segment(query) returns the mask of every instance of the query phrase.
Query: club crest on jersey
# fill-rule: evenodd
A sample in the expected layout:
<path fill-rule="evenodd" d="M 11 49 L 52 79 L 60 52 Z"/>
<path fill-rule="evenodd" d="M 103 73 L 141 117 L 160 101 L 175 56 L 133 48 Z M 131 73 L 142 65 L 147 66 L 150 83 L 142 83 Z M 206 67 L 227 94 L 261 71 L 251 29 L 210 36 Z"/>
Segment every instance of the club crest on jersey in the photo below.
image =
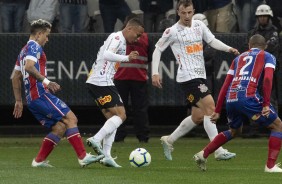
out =
<path fill-rule="evenodd" d="M 193 102 L 195 98 L 194 97 L 191 93 L 188 97 L 187 95 L 187 99 L 191 104 Z"/>
<path fill-rule="evenodd" d="M 115 39 L 118 40 L 120 39 L 119 36 L 116 36 Z"/>
<path fill-rule="evenodd" d="M 167 30 L 166 28 L 165 34 L 169 34 L 170 30 L 169 27 Z"/>
<path fill-rule="evenodd" d="M 200 84 L 198 87 L 202 93 L 204 93 L 208 91 L 208 87 L 204 84 Z"/>
<path fill-rule="evenodd" d="M 40 59 L 40 52 L 38 52 L 37 55 L 37 59 Z"/>
<path fill-rule="evenodd" d="M 62 101 L 60 101 L 60 103 L 61 107 L 66 108 L 68 106 Z"/>
<path fill-rule="evenodd" d="M 40 124 L 44 126 L 45 122 L 45 120 L 41 120 L 40 123 Z"/>
<path fill-rule="evenodd" d="M 196 27 L 195 30 L 195 34 L 196 32 L 197 36 L 201 35 L 201 32 L 199 27 Z"/>
<path fill-rule="evenodd" d="M 105 103 L 111 102 L 112 98 L 111 95 L 106 95 L 108 96 L 100 97 L 98 100 L 99 104 L 102 105 L 107 104 Z"/>

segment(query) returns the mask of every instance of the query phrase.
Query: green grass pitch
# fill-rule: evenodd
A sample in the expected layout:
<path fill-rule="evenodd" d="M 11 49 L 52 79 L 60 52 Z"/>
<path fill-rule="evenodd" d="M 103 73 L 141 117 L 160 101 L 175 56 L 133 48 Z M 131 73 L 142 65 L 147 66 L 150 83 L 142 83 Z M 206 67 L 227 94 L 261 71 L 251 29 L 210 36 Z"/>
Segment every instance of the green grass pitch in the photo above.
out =
<path fill-rule="evenodd" d="M 127 138 L 124 143 L 113 143 L 112 156 L 118 156 L 116 162 L 124 167 L 121 168 L 108 168 L 103 166 L 98 163 L 90 165 L 86 168 L 80 168 L 77 161 L 75 154 L 67 140 L 62 140 L 49 157 L 50 162 L 56 168 L 31 168 L 31 162 L 38 152 L 42 138 L 0 138 L 0 184 L 48 184 L 52 183 L 57 184 L 146 184 L 207 184 L 260 184 L 281 183 L 282 179 L 282 173 L 278 173 L 272 174 L 268 173 L 264 173 L 264 167 L 267 155 L 267 138 L 253 139 L 245 139 L 237 138 L 223 147 L 237 153 L 237 157 L 228 161 L 216 161 L 213 154 L 208 159 L 207 172 L 202 172 L 197 168 L 192 158 L 195 153 L 199 151 L 208 141 L 208 139 L 196 138 L 183 138 L 174 144 L 173 161 L 166 161 L 163 156 L 163 152 L 162 147 L 158 138 L 151 138 L 149 143 L 144 143 L 140 144 L 135 138 Z M 138 147 L 142 147 L 148 150 L 152 157 L 152 162 L 148 167 L 136 168 L 130 166 L 128 158 L 131 151 Z M 93 153 L 92 148 L 86 147 L 87 151 Z M 277 161 L 281 161 L 281 155 Z"/>

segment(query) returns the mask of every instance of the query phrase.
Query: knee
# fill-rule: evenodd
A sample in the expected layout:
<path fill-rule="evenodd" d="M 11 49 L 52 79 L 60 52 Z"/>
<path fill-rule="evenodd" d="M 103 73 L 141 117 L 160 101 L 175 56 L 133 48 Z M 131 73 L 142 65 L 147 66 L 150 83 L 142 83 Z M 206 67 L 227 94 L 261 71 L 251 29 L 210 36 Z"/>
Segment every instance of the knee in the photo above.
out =
<path fill-rule="evenodd" d="M 122 123 L 123 122 L 125 121 L 127 117 L 125 113 L 118 116 L 122 119 Z"/>
<path fill-rule="evenodd" d="M 203 122 L 204 118 L 203 116 L 196 116 L 198 117 L 192 116 L 192 121 L 196 124 L 201 124 Z"/>
<path fill-rule="evenodd" d="M 77 126 L 78 120 L 76 116 L 75 117 L 74 113 L 70 113 L 72 114 L 68 114 L 64 120 L 62 121 L 67 124 L 68 128 L 72 128 Z"/>

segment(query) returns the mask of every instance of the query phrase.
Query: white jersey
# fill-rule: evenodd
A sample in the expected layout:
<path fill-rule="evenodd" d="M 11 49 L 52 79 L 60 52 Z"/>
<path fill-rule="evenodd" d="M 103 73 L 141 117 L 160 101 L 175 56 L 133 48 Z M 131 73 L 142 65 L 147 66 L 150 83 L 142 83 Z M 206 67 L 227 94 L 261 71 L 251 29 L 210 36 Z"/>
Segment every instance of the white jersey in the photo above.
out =
<path fill-rule="evenodd" d="M 191 27 L 186 27 L 177 23 L 171 27 L 165 30 L 162 36 L 156 44 L 156 48 L 157 48 L 162 52 L 169 46 L 170 46 L 176 59 L 177 64 L 179 64 L 177 73 L 176 82 L 183 82 L 191 80 L 197 78 L 202 78 L 206 79 L 206 75 L 204 59 L 203 52 L 203 40 L 209 44 L 215 37 L 210 31 L 205 24 L 198 20 L 192 20 Z"/>
<path fill-rule="evenodd" d="M 113 80 L 114 75 L 116 72 L 121 61 L 128 61 L 128 56 L 124 56 L 126 55 L 126 40 L 123 35 L 121 31 L 118 32 L 114 33 L 113 33 L 109 35 L 109 36 L 104 43 L 104 45 L 100 47 L 100 49 L 97 55 L 97 60 L 93 63 L 92 68 L 89 74 L 89 76 L 86 82 L 87 83 L 93 84 L 99 86 L 112 86 L 114 85 Z"/>

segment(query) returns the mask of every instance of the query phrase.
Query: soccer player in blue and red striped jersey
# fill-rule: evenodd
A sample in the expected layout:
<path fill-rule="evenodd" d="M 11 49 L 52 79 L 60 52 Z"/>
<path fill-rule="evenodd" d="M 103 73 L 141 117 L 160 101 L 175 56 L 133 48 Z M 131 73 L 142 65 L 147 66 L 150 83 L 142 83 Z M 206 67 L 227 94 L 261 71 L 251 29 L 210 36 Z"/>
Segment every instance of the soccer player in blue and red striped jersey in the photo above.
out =
<path fill-rule="evenodd" d="M 22 49 L 17 59 L 12 80 L 14 95 L 16 100 L 13 114 L 15 118 L 19 118 L 22 116 L 23 104 L 22 102 L 21 87 L 23 80 L 25 91 L 25 95 L 28 108 L 39 122 L 44 126 L 51 129 L 51 131 L 44 139 L 37 157 L 32 162 L 32 167 L 54 167 L 45 160 L 63 136 L 66 136 L 68 140 L 73 147 L 77 155 L 79 164 L 83 167 L 91 163 L 96 162 L 103 158 L 103 156 L 96 156 L 86 153 L 77 125 L 77 118 L 67 105 L 61 100 L 49 92 L 55 93 L 60 90 L 60 85 L 47 79 L 46 64 L 47 59 L 42 47 L 47 43 L 49 34 L 51 29 L 51 24 L 45 20 L 39 19 L 31 23 L 31 32 L 29 40 L 25 46 Z"/>
<path fill-rule="evenodd" d="M 206 170 L 206 165 L 207 157 L 216 150 L 216 149 L 229 141 L 242 131 L 243 122 L 243 118 L 246 117 L 251 120 L 260 125 L 267 127 L 271 130 L 268 147 L 268 158 L 265 167 L 265 172 L 282 172 L 282 170 L 279 166 L 279 164 L 275 164 L 281 148 L 282 132 L 282 123 L 270 102 L 270 97 L 272 86 L 272 81 L 273 75 L 276 65 L 276 60 L 274 56 L 264 50 L 266 47 L 266 42 L 263 36 L 256 34 L 249 39 L 249 46 L 250 50 L 242 54 L 234 59 L 228 72 L 224 83 L 221 89 L 218 99 L 215 111 L 211 117 L 211 121 L 216 122 L 220 115 L 222 105 L 226 97 L 226 103 L 227 117 L 230 129 L 219 134 L 201 151 L 193 156 L 199 168 L 204 171 Z"/>

